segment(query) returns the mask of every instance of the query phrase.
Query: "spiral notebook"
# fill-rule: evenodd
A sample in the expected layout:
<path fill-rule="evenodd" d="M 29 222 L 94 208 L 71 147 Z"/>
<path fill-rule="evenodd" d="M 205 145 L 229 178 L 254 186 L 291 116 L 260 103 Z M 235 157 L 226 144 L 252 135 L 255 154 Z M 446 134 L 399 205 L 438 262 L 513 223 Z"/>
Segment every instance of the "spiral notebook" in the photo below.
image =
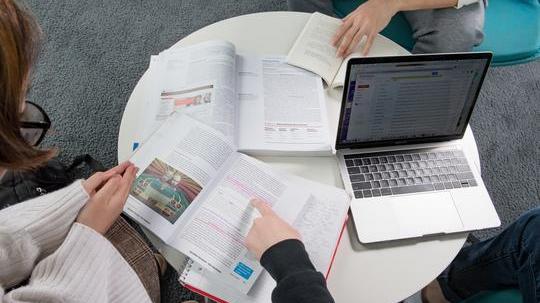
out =
<path fill-rule="evenodd" d="M 316 269 L 328 277 L 335 255 L 347 221 L 348 201 L 342 199 L 338 199 L 329 192 L 326 186 L 297 177 L 297 182 L 318 192 L 314 194 L 319 198 L 307 204 L 302 211 L 302 215 L 297 218 L 293 225 L 300 233 L 309 256 Z M 179 282 L 185 287 L 194 292 L 221 303 L 244 302 L 270 302 L 272 292 L 276 284 L 272 278 L 266 271 L 262 272 L 247 294 L 238 291 L 224 283 L 220 277 L 186 256 L 182 266 L 178 269 L 179 275 Z"/>

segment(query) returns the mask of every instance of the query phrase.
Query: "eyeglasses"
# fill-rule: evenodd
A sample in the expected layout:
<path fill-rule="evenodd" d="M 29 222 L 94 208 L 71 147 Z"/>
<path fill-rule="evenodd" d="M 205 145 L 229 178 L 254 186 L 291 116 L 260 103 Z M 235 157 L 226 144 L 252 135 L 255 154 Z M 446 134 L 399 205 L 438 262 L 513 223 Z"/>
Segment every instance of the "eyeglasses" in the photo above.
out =
<path fill-rule="evenodd" d="M 21 126 L 20 130 L 23 137 L 28 143 L 34 146 L 39 145 L 44 138 L 51 126 L 51 122 L 48 116 L 44 110 L 38 105 L 32 102 L 27 100 L 25 101 L 26 105 L 21 117 Z"/>

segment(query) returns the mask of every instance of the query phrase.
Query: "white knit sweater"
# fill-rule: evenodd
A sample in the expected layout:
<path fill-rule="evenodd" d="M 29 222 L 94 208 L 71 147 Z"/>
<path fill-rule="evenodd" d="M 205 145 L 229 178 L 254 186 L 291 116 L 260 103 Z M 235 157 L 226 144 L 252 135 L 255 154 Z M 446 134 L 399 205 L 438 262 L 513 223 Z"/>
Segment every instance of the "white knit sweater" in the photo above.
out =
<path fill-rule="evenodd" d="M 152 302 L 134 271 L 109 241 L 91 228 L 74 222 L 79 211 L 89 198 L 80 180 L 63 189 L 10 207 L 0 211 L 0 303 L 11 302 Z M 5 293 L 7 289 L 28 278 L 29 282 L 25 285 Z"/>

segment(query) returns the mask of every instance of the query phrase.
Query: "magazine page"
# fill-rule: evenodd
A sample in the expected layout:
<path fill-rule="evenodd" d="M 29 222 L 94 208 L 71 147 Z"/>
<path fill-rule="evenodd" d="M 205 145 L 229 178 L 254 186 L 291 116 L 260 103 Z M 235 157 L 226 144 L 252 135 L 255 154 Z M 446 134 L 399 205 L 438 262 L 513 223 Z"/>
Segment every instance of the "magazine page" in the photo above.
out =
<path fill-rule="evenodd" d="M 316 12 L 311 16 L 288 54 L 286 61 L 290 64 L 306 69 L 320 75 L 330 87 L 343 59 L 336 56 L 337 50 L 331 43 L 333 37 L 342 23 L 340 19 L 335 18 Z"/>
<path fill-rule="evenodd" d="M 168 243 L 205 268 L 217 274 L 224 283 L 243 293 L 247 293 L 262 271 L 262 267 L 256 258 L 252 256 L 244 245 L 244 241 L 253 221 L 259 214 L 257 210 L 251 206 L 250 199 L 257 198 L 267 202 L 285 221 L 293 222 L 303 207 L 303 202 L 308 200 L 309 195 L 305 190 L 301 190 L 290 184 L 288 175 L 273 171 L 268 165 L 246 155 L 236 153 L 227 163 L 220 176 L 216 178 L 214 183 L 209 186 L 210 190 L 203 191 L 199 200 L 198 208 L 190 210 L 189 220 L 184 221 L 182 225 L 178 226 L 176 234 L 172 236 Z"/>
<path fill-rule="evenodd" d="M 165 241 L 183 219 L 182 215 L 191 204 L 197 199 L 200 192 L 207 186 L 234 151 L 235 147 L 224 135 L 184 114 L 177 113 L 172 115 L 162 125 L 136 152 L 132 157 L 130 161 L 140 168 L 124 209 L 125 213 Z"/>
<path fill-rule="evenodd" d="M 285 154 L 293 156 L 324 154 L 330 154 L 332 149 L 330 144 L 325 97 L 321 78 L 317 75 L 303 69 L 287 64 L 283 57 L 266 57 L 239 55 L 237 59 L 237 69 L 238 73 L 237 88 L 239 102 L 238 119 L 238 150 L 253 155 L 266 155 Z"/>
<path fill-rule="evenodd" d="M 292 223 L 302 236 L 302 240 L 313 264 L 316 269 L 327 276 L 333 260 L 333 254 L 337 248 L 347 215 L 350 199 L 344 190 L 310 181 L 297 177 L 292 177 L 293 183 L 299 188 L 310 188 L 311 194 L 308 199 L 303 205 L 302 209 Z M 196 262 L 192 262 L 191 267 L 182 274 L 180 282 L 193 291 L 210 296 L 214 300 L 221 302 L 271 302 L 271 292 L 277 284 L 265 270 L 248 293 L 242 294 L 229 287 L 220 280 L 218 276 Z"/>
<path fill-rule="evenodd" d="M 151 135 L 168 117 L 173 111 L 182 112 L 208 124 L 234 140 L 236 124 L 236 98 L 235 94 L 236 84 L 235 70 L 236 66 L 235 57 L 235 46 L 228 41 L 210 41 L 191 46 L 166 50 L 158 56 L 152 56 L 149 70 L 151 83 L 146 91 L 145 104 L 145 120 L 141 122 L 140 138 L 142 142 Z"/>

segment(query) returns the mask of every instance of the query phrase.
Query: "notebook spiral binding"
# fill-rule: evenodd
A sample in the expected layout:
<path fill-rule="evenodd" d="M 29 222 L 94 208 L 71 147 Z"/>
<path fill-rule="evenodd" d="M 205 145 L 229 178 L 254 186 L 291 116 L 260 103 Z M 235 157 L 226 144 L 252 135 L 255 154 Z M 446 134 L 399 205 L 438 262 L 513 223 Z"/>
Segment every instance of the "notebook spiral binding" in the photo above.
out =
<path fill-rule="evenodd" d="M 179 275 L 179 282 L 182 284 L 184 284 L 186 279 L 190 272 L 194 262 L 193 261 L 193 260 L 188 257 L 185 257 L 184 261 L 180 266 L 178 269 Z"/>

